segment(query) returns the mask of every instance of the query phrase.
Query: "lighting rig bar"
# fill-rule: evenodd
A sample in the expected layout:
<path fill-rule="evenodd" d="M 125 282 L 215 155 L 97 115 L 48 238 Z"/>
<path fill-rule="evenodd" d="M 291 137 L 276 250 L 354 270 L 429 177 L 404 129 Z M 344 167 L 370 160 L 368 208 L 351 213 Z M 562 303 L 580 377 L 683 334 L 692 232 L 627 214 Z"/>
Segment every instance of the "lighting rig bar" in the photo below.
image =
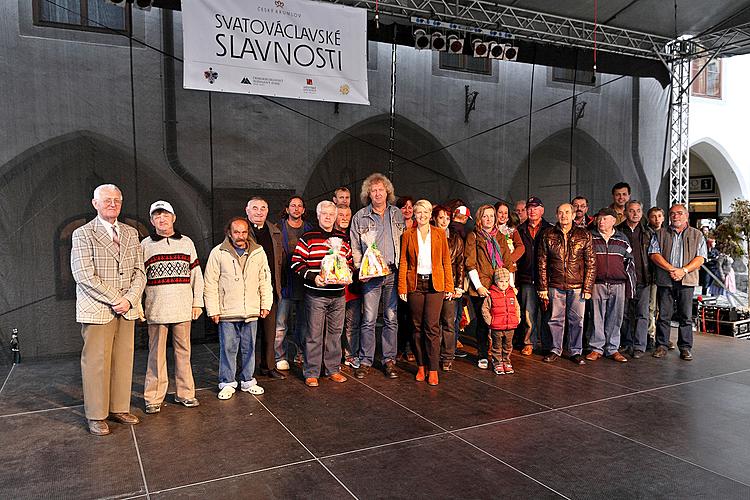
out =
<path fill-rule="evenodd" d="M 594 49 L 594 23 L 570 18 L 502 5 L 486 0 L 459 0 L 449 3 L 442 0 L 377 0 L 377 13 L 406 19 L 419 18 L 426 20 L 426 24 L 437 22 L 467 26 L 472 33 L 475 28 L 502 33 L 510 33 L 513 38 L 590 49 Z M 671 39 L 638 31 L 598 24 L 596 28 L 596 50 L 652 59 L 669 59 L 673 56 L 666 47 Z M 375 13 L 376 0 L 323 0 L 333 3 L 363 8 Z"/>

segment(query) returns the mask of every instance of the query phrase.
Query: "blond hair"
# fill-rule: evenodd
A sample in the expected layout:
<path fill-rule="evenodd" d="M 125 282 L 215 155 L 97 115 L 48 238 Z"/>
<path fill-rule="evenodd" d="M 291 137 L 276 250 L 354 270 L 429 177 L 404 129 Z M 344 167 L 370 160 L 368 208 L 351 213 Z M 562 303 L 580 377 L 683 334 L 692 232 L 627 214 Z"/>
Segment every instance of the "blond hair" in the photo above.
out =
<path fill-rule="evenodd" d="M 369 192 L 373 184 L 380 183 L 384 185 L 387 192 L 387 201 L 389 204 L 393 204 L 395 200 L 394 187 L 391 181 L 384 175 L 380 173 L 373 173 L 364 180 L 361 188 L 360 199 L 363 205 L 368 205 L 370 202 Z"/>
<path fill-rule="evenodd" d="M 414 207 L 415 211 L 417 207 L 420 207 L 427 210 L 428 214 L 432 212 L 433 205 L 427 200 L 425 199 L 419 199 L 414 205 Z"/>

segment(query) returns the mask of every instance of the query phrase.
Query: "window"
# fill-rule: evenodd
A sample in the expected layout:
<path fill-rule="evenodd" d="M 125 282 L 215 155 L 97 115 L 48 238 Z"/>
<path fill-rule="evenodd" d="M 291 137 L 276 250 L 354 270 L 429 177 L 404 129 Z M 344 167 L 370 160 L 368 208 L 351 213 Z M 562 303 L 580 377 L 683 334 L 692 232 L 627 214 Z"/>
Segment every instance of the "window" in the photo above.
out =
<path fill-rule="evenodd" d="M 492 75 L 492 59 L 488 58 L 478 58 L 463 54 L 454 54 L 446 52 L 440 52 L 439 68 L 442 69 L 487 75 Z"/>
<path fill-rule="evenodd" d="M 34 25 L 45 26 L 109 33 L 113 30 L 118 32 L 127 33 L 130 25 L 130 18 L 128 9 L 110 4 L 105 0 L 34 0 Z"/>
<path fill-rule="evenodd" d="M 706 65 L 707 58 L 700 58 L 691 61 L 691 79 L 695 78 L 692 84 L 691 89 L 692 95 L 697 96 L 710 98 L 721 99 L 721 60 L 713 59 Z"/>
<path fill-rule="evenodd" d="M 592 86 L 596 84 L 594 72 L 580 69 L 553 67 L 552 70 L 552 81 L 580 85 Z"/>

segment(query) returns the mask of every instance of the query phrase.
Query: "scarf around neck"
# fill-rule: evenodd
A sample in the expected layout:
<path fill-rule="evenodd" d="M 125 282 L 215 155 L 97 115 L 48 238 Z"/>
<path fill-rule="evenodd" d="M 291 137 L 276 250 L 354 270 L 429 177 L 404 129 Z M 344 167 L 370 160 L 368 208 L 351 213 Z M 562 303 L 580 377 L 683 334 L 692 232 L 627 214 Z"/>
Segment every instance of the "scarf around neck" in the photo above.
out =
<path fill-rule="evenodd" d="M 498 231 L 496 226 L 490 231 L 488 231 L 483 228 L 480 228 L 480 233 L 486 240 L 486 248 L 492 264 L 493 269 L 500 267 L 502 267 L 503 263 L 501 255 L 502 255 L 501 251 L 500 244 L 495 237 Z"/>

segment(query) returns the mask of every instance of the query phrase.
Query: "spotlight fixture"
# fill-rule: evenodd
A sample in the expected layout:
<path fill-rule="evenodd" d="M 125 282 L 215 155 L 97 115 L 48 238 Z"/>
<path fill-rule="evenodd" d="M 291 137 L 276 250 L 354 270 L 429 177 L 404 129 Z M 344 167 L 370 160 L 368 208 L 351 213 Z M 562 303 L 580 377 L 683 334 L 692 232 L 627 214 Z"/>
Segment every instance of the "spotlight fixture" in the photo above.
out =
<path fill-rule="evenodd" d="M 432 50 L 440 51 L 444 51 L 447 49 L 447 45 L 446 40 L 442 33 L 438 31 L 432 32 L 431 40 L 431 44 Z"/>
<path fill-rule="evenodd" d="M 430 48 L 430 38 L 427 34 L 424 29 L 418 29 L 414 31 L 415 49 L 422 50 Z"/>
<path fill-rule="evenodd" d="M 138 9 L 145 10 L 150 10 L 152 6 L 152 1 L 154 0 L 134 0 L 134 4 Z"/>
<path fill-rule="evenodd" d="M 106 3 L 112 5 L 123 7 L 127 4 L 126 0 L 106 0 Z"/>
<path fill-rule="evenodd" d="M 505 45 L 498 42 L 488 42 L 488 57 L 495 59 L 503 59 Z"/>
<path fill-rule="evenodd" d="M 464 40 L 457 35 L 453 34 L 448 36 L 448 51 L 453 54 L 459 54 L 463 53 L 463 46 Z"/>
<path fill-rule="evenodd" d="M 472 40 L 473 52 L 474 57 L 488 58 L 489 53 L 489 49 L 488 44 L 481 39 L 476 39 Z"/>
<path fill-rule="evenodd" d="M 518 49 L 515 47 L 511 45 L 505 45 L 505 47 L 503 59 L 510 61 L 516 61 L 517 59 L 518 53 Z"/>

